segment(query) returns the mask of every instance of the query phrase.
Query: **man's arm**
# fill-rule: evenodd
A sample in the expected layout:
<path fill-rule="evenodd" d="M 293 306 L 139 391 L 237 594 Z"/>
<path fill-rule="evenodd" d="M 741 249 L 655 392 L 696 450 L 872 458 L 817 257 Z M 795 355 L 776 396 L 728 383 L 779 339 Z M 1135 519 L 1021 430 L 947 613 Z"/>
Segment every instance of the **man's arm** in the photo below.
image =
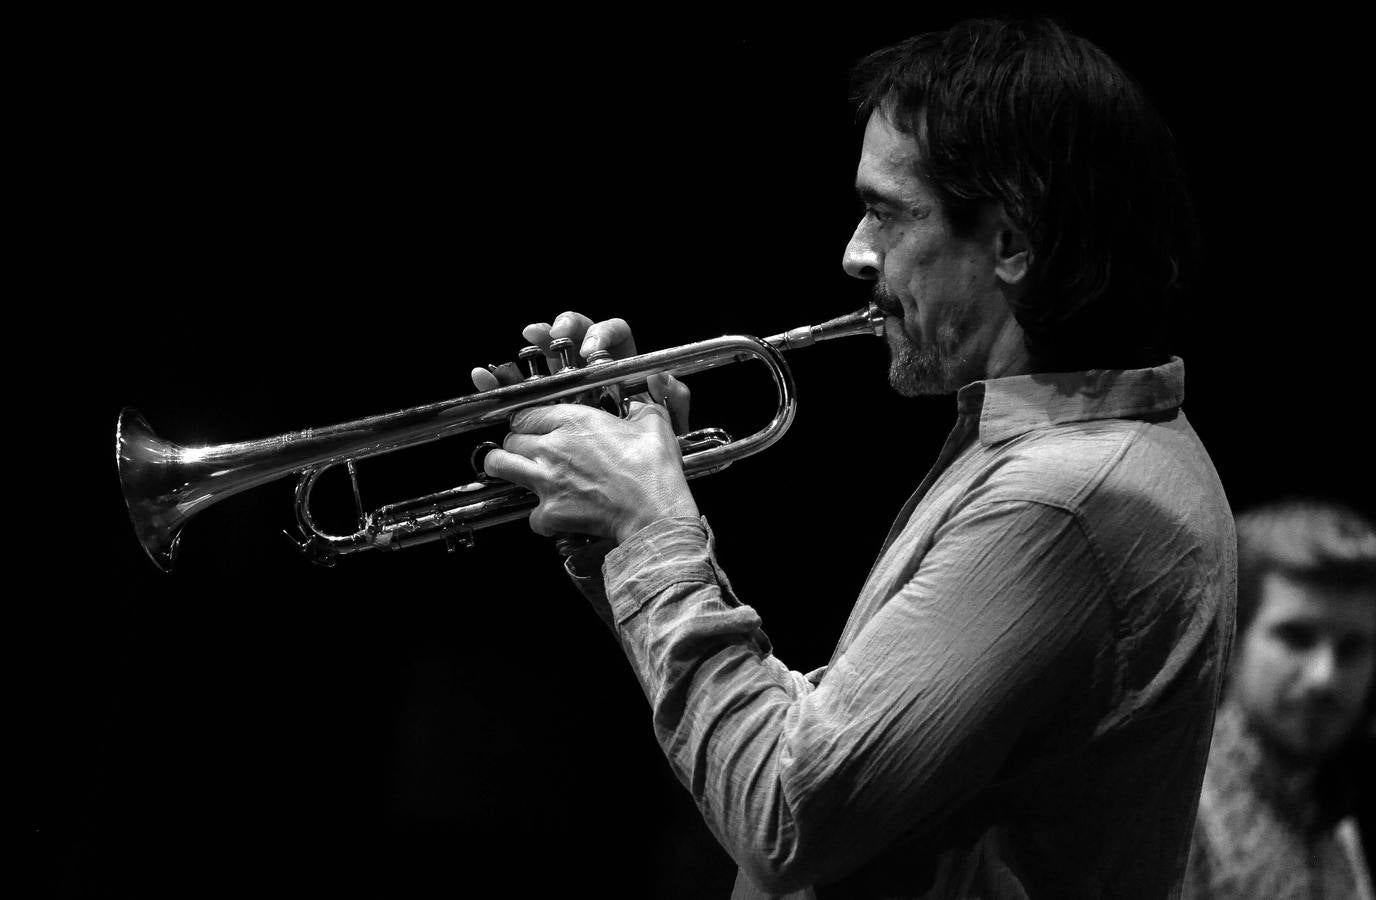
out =
<path fill-rule="evenodd" d="M 842 877 L 900 839 L 931 832 L 995 777 L 1015 740 L 1071 690 L 1088 683 L 1095 651 L 1110 627 L 1102 571 L 1075 517 L 1062 509 L 1029 502 L 990 502 L 962 510 L 948 523 L 908 584 L 890 600 L 832 665 L 816 689 L 773 657 L 755 611 L 737 600 L 714 564 L 703 525 L 691 519 L 665 519 L 642 530 L 606 556 L 604 574 L 612 621 L 651 706 L 657 737 L 677 776 L 692 793 L 709 826 L 745 871 L 768 890 L 785 891 Z"/>
<path fill-rule="evenodd" d="M 1068 692 L 1088 681 L 1110 617 L 1102 568 L 1073 514 L 1035 502 L 986 500 L 953 513 L 907 585 L 889 600 L 835 661 L 816 688 L 774 658 L 755 611 L 737 601 L 717 568 L 677 458 L 677 443 L 664 408 L 642 405 L 625 421 L 588 407 L 562 405 L 528 410 L 514 416 L 505 451 L 493 451 L 484 459 L 488 474 L 521 483 L 540 496 L 530 525 L 541 534 L 578 533 L 608 538 L 617 545 L 602 565 L 611 619 L 653 709 L 656 734 L 668 759 L 723 845 L 756 882 L 777 892 L 842 877 L 899 840 L 932 833 L 997 774 L 1013 741 Z"/>

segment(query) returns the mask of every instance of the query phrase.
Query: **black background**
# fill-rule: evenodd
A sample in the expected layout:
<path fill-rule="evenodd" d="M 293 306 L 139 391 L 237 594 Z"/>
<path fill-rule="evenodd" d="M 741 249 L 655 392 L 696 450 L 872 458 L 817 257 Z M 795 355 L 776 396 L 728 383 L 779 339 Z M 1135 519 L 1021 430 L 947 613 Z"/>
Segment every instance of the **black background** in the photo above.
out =
<path fill-rule="evenodd" d="M 265 18 L 231 14 L 60 23 L 33 71 L 34 239 L 42 275 L 26 288 L 12 346 L 36 361 L 15 385 L 42 400 L 20 417 L 14 539 L 29 832 L 38 887 L 67 896 L 190 896 L 250 892 L 422 897 L 516 895 L 576 886 L 600 897 L 726 896 L 734 870 L 669 772 L 652 737 L 646 703 L 613 641 L 561 575 L 552 546 L 517 523 L 480 533 L 475 551 L 362 554 L 322 571 L 296 557 L 277 532 L 292 525 L 290 480 L 230 498 L 191 522 L 175 575 L 155 572 L 129 529 L 110 450 L 119 409 L 135 405 L 165 438 L 187 444 L 233 442 L 470 393 L 469 367 L 514 357 L 522 325 L 569 309 L 630 319 L 643 350 L 733 332 L 768 334 L 859 307 L 867 290 L 841 273 L 840 256 L 859 210 L 851 188 L 860 132 L 846 99 L 848 66 L 866 51 L 979 10 L 939 8 L 862 23 L 852 19 L 545 17 L 515 8 L 478 17 Z M 1186 410 L 1211 451 L 1235 508 L 1296 492 L 1334 495 L 1376 515 L 1368 472 L 1367 231 L 1356 226 L 1359 116 L 1338 22 L 1255 19 L 1211 22 L 1157 7 L 1108 15 L 1052 11 L 1114 55 L 1143 82 L 1178 134 L 1205 234 L 1207 263 L 1177 344 L 1189 371 Z M 860 339 L 792 355 L 801 412 L 780 446 L 694 485 L 739 594 L 760 611 L 780 658 L 802 672 L 824 663 L 891 518 L 927 469 L 953 419 L 950 400 L 901 400 L 887 390 L 883 346 Z M 365 498 L 377 502 L 466 481 L 467 439 L 361 465 Z M 761 373 L 741 367 L 694 380 L 694 424 L 757 428 L 773 399 Z M 348 509 L 343 479 L 323 485 L 324 508 Z"/>

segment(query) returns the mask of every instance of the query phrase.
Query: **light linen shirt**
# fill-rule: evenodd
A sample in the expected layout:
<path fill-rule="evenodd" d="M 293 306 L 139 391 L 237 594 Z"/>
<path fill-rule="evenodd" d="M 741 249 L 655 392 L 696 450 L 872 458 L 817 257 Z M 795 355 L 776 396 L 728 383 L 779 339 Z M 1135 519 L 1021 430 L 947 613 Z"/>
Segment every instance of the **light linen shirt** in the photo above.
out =
<path fill-rule="evenodd" d="M 711 830 L 741 868 L 733 897 L 1162 898 L 1179 893 L 1221 679 L 1234 627 L 1235 534 L 1224 492 L 1203 446 L 1181 412 L 1183 365 L 1178 359 L 1157 368 L 1022 376 L 975 382 L 958 392 L 958 420 L 932 470 L 898 516 L 827 667 L 804 676 L 774 657 L 755 610 L 738 599 L 716 561 L 706 521 L 681 517 L 654 522 L 605 556 L 599 577 L 575 578 L 614 629 L 651 705 L 656 738 Z"/>

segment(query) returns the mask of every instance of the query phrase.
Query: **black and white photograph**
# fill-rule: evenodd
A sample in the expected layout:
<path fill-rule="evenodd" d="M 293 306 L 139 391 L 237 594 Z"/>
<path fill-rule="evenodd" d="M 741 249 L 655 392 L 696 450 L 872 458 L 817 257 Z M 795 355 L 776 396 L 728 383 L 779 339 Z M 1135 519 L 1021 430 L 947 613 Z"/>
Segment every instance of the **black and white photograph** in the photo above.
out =
<path fill-rule="evenodd" d="M 20 789 L 21 896 L 66 898 L 335 897 L 404 898 L 1371 898 L 1376 826 L 1376 480 L 1372 476 L 1365 47 L 1353 21 L 1324 9 L 1208 16 L 1199 8 L 944 5 L 886 9 L 344 11 L 107 11 L 45 23 L 30 83 L 19 85 L 33 205 L 11 308 L 15 513 Z"/>

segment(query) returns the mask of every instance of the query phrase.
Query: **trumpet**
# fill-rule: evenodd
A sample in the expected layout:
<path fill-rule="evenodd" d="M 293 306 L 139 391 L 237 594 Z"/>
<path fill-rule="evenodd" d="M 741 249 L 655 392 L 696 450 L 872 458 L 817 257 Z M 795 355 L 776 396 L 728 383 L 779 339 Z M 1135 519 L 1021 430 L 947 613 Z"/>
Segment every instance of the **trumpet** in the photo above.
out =
<path fill-rule="evenodd" d="M 643 391 L 647 377 L 660 373 L 683 376 L 754 358 L 762 362 L 772 377 L 778 400 L 770 423 L 744 438 L 734 439 L 721 428 L 699 429 L 678 438 L 684 472 L 688 478 L 709 474 L 772 446 L 790 427 L 797 409 L 794 382 L 782 352 L 841 337 L 884 334 L 884 314 L 872 305 L 817 325 L 803 326 L 765 338 L 728 335 L 617 360 L 595 352 L 581 368 L 572 361 L 572 341 L 552 342 L 551 349 L 561 354 L 562 368 L 546 375 L 537 371 L 542 349 L 528 346 L 520 354 L 529 369 L 524 381 L 459 398 L 257 440 L 201 447 L 183 446 L 159 438 L 136 409 L 123 409 L 116 426 L 116 464 L 134 533 L 150 559 L 161 571 L 172 571 L 186 521 L 221 500 L 292 474 L 298 475 L 294 506 L 301 538 L 287 537 L 313 562 L 331 566 L 339 556 L 367 549 L 394 549 L 443 540 L 450 550 L 474 544 L 474 531 L 524 517 L 539 499 L 525 488 L 482 475 L 476 453 L 493 444 L 480 445 L 473 458 L 477 481 L 367 511 L 362 509 L 355 461 L 420 445 L 505 421 L 522 408 L 557 402 L 592 402 L 624 416 L 628 397 Z M 310 510 L 311 493 L 323 472 L 342 463 L 348 471 L 358 515 L 358 529 L 347 534 L 331 534 L 319 528 Z"/>

